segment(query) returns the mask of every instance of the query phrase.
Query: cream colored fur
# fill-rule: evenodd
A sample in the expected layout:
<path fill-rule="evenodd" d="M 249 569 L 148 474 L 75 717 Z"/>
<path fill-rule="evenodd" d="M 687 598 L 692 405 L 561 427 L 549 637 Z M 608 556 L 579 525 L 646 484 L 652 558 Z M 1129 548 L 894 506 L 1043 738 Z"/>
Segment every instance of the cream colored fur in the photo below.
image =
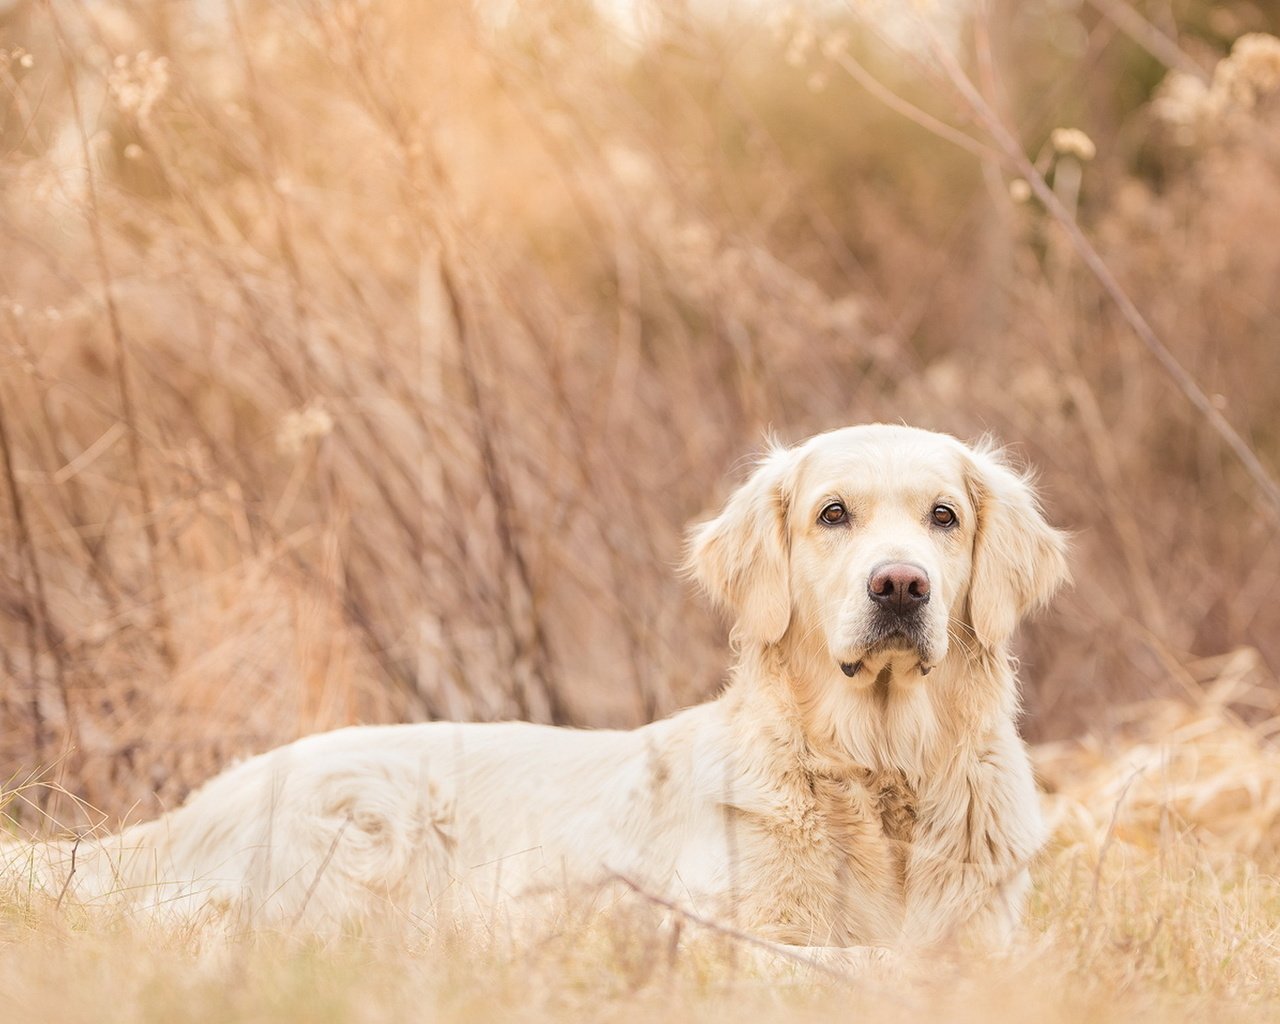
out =
<path fill-rule="evenodd" d="M 1019 924 L 1029 863 L 1045 837 L 1031 771 L 1014 723 L 1019 701 L 1007 643 L 1019 618 L 1051 595 L 1065 577 L 1064 538 L 1044 522 L 1028 484 L 991 451 L 928 432 L 879 424 L 837 430 L 767 454 L 719 515 L 692 532 L 687 567 L 734 619 L 732 681 L 717 699 L 633 731 L 572 730 L 517 723 L 354 727 L 309 737 L 239 764 L 211 780 L 176 811 L 103 840 L 81 842 L 69 890 L 82 899 L 123 899 L 187 915 L 206 913 L 245 922 L 327 929 L 363 915 L 509 914 L 543 904 L 549 894 L 601 892 L 622 876 L 655 895 L 776 942 L 808 947 L 929 946 L 956 939 L 999 947 Z M 933 588 L 920 649 L 861 650 L 868 619 L 867 572 L 886 559 L 907 559 L 927 569 Z M 55 894 L 67 883 L 71 845 L 6 845 L 9 877 L 24 873 Z M 834 498 L 848 506 L 851 522 L 834 529 L 819 522 L 820 510 Z M 940 499 L 956 510 L 958 525 L 944 531 L 929 519 Z M 859 663 L 852 679 L 840 667 Z"/>

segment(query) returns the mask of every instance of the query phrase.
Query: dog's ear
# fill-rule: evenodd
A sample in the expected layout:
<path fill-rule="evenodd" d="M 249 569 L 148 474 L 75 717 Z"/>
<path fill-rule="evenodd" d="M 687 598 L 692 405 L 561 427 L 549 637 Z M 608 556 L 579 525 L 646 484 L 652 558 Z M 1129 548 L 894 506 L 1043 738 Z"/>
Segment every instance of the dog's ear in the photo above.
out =
<path fill-rule="evenodd" d="M 734 640 L 776 643 L 785 633 L 791 618 L 787 516 L 796 455 L 794 451 L 776 446 L 761 459 L 754 472 L 733 494 L 719 515 L 691 530 L 684 566 L 716 603 L 737 616 L 733 630 Z"/>
<path fill-rule="evenodd" d="M 968 600 L 969 619 L 979 643 L 992 650 L 1009 639 L 1022 616 L 1045 603 L 1068 578 L 1066 535 L 1047 524 L 1028 478 L 1009 469 L 997 450 L 981 448 L 970 452 L 971 464 L 968 476 L 970 496 L 976 510 L 977 523 Z"/>

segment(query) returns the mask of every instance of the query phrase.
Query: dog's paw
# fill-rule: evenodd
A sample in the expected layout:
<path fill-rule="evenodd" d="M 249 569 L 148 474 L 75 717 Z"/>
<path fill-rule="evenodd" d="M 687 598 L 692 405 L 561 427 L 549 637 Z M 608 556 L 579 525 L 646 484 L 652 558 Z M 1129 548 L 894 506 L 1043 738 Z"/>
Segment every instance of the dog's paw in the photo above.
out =
<path fill-rule="evenodd" d="M 872 973 L 882 975 L 888 972 L 896 973 L 901 970 L 900 958 L 892 949 L 879 946 L 856 946 L 852 947 L 809 947 L 808 955 L 816 966 L 831 971 L 856 976 Z"/>

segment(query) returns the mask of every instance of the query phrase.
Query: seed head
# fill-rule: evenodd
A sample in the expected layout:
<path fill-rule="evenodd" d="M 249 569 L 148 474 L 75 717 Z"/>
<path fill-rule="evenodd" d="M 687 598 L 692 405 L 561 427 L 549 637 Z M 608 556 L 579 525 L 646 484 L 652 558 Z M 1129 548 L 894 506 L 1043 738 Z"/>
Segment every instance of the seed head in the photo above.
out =
<path fill-rule="evenodd" d="M 1051 135 L 1051 143 L 1055 151 L 1061 156 L 1072 156 L 1083 162 L 1088 162 L 1096 157 L 1096 147 L 1094 143 L 1082 130 L 1074 128 L 1055 128 Z"/>

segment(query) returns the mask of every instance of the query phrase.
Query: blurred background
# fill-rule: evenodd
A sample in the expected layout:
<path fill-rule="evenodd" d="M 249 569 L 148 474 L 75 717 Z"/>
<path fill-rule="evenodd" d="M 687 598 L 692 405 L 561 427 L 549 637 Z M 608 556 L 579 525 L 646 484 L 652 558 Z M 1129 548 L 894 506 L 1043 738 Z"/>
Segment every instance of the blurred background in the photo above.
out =
<path fill-rule="evenodd" d="M 1074 587 L 1020 634 L 1028 737 L 1042 741 L 1107 727 L 1116 708 L 1137 698 L 1194 693 L 1229 653 L 1261 685 L 1280 667 L 1280 554 L 1274 504 L 1125 322 L 1024 172 L 1002 154 L 983 109 L 1007 128 L 1166 346 L 1267 467 L 1280 467 L 1280 20 L 1274 4 L 1196 0 L 990 0 L 983 4 L 728 4 L 643 0 L 501 3 L 425 0 L 7 0 L 0 20 L 0 781 L 11 787 L 38 774 L 111 814 L 154 814 L 232 759 L 315 730 L 356 722 L 449 717 L 631 726 L 714 694 L 729 662 L 725 629 L 677 572 L 686 524 L 716 508 L 770 431 L 786 442 L 851 422 L 897 420 L 973 439 L 989 431 L 1036 469 L 1050 519 L 1074 532 Z"/>

